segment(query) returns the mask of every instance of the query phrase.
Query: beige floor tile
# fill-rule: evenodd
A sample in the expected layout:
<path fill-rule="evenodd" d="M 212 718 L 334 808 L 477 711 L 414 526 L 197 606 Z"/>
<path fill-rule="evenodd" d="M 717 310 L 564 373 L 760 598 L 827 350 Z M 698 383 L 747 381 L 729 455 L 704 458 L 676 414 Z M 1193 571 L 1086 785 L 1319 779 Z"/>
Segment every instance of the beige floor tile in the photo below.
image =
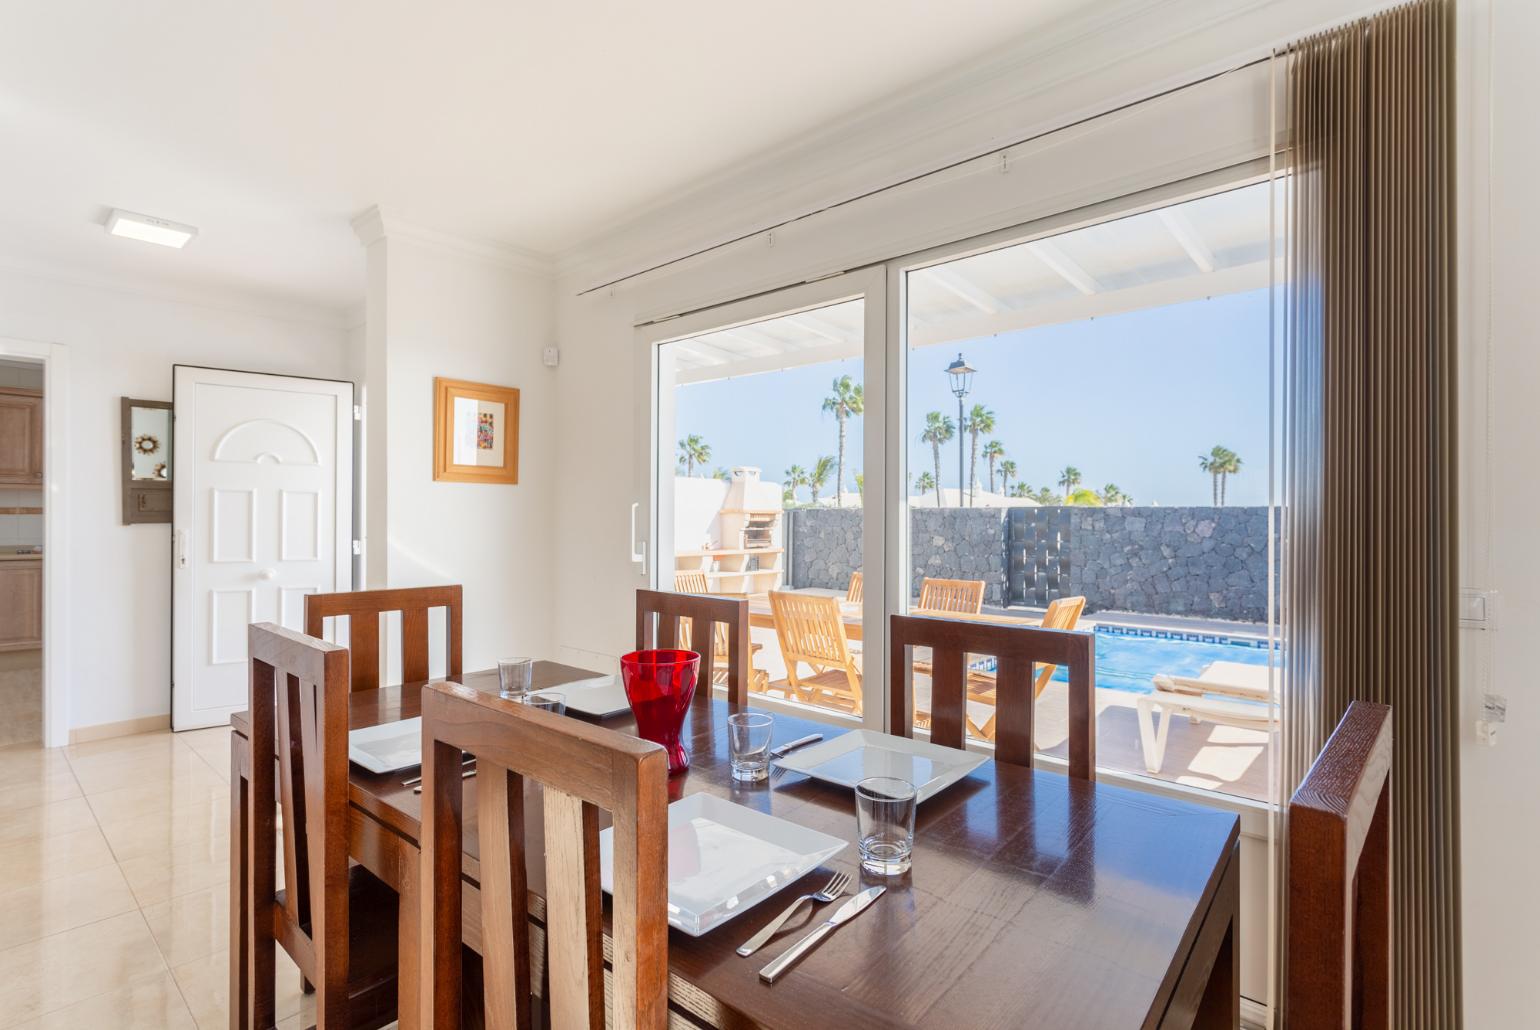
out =
<path fill-rule="evenodd" d="M 44 776 L 70 773 L 71 769 L 62 749 L 46 749 L 33 745 L 0 748 L 0 788 Z"/>
<path fill-rule="evenodd" d="M 82 796 L 82 791 L 72 772 L 67 768 L 39 771 L 36 775 L 15 777 L 0 787 L 0 812 L 7 812 Z"/>
<path fill-rule="evenodd" d="M 70 745 L 62 750 L 71 761 L 100 757 L 104 755 L 126 755 L 133 754 L 144 755 L 160 752 L 168 752 L 185 748 L 168 730 L 156 732 L 109 738 Z"/>
<path fill-rule="evenodd" d="M 151 906 L 172 898 L 229 882 L 229 837 L 210 838 L 200 844 L 181 846 L 166 854 L 152 854 L 120 861 L 118 865 L 141 906 Z"/>
<path fill-rule="evenodd" d="M 144 908 L 143 915 L 168 965 L 176 967 L 229 947 L 229 889 L 227 883 L 187 893 Z"/>
<path fill-rule="evenodd" d="M 0 844 L 70 833 L 95 826 L 95 818 L 85 798 L 73 798 L 13 811 L 0 812 Z"/>
<path fill-rule="evenodd" d="M 0 951 L 0 1026 L 19 1024 L 165 972 L 165 965 L 141 914 L 132 912 Z"/>
<path fill-rule="evenodd" d="M 201 1030 L 227 1030 L 229 1023 L 228 1011 L 229 953 L 225 950 L 176 967 L 173 972 L 185 1000 Z M 280 1021 L 299 1015 L 313 1017 L 314 995 L 301 997 L 298 970 L 282 949 L 278 947 L 275 960 L 276 974 L 275 1012 Z"/>
<path fill-rule="evenodd" d="M 87 798 L 97 817 L 103 821 L 116 821 L 184 807 L 206 806 L 211 799 L 229 796 L 229 785 L 199 759 L 197 766 L 179 770 L 174 774 L 150 776 L 125 780 L 129 785 L 100 793 L 88 794 Z"/>
<path fill-rule="evenodd" d="M 117 866 L 104 867 L 0 892 L 0 949 L 8 948 L 134 910 L 139 906 Z"/>
<path fill-rule="evenodd" d="M 167 855 L 184 848 L 203 846 L 215 838 L 228 837 L 230 825 L 229 797 L 228 793 L 205 800 L 201 803 L 124 818 L 100 820 L 100 827 L 119 862 L 147 855 Z"/>
<path fill-rule="evenodd" d="M 72 833 L 0 844 L 0 888 L 25 886 L 114 864 L 114 855 L 98 827 L 92 826 Z"/>
<path fill-rule="evenodd" d="M 172 975 L 166 972 L 64 1008 L 22 1025 L 18 1030 L 98 1030 L 109 1027 L 120 1030 L 196 1030 L 196 1024 Z"/>
<path fill-rule="evenodd" d="M 206 762 L 189 749 L 180 747 L 172 750 L 122 754 L 112 753 L 71 760 L 71 768 L 85 795 L 95 795 L 146 784 L 167 785 L 184 777 L 206 780 L 212 771 Z"/>

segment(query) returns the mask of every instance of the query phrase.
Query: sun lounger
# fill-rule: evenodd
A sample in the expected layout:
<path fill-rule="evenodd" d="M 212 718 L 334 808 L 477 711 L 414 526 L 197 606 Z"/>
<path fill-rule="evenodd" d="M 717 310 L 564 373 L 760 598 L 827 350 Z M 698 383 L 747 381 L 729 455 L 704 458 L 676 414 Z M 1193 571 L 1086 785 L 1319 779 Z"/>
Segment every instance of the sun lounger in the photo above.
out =
<path fill-rule="evenodd" d="M 1219 661 L 1210 663 L 1197 677 L 1158 674 L 1153 678 L 1154 692 L 1137 700 L 1141 739 L 1147 770 L 1152 774 L 1160 771 L 1172 718 L 1178 714 L 1186 715 L 1194 722 L 1207 722 L 1274 733 L 1279 727 L 1278 707 L 1270 686 L 1270 671 L 1268 666 Z M 1157 730 L 1154 710 L 1159 707 L 1161 719 Z"/>

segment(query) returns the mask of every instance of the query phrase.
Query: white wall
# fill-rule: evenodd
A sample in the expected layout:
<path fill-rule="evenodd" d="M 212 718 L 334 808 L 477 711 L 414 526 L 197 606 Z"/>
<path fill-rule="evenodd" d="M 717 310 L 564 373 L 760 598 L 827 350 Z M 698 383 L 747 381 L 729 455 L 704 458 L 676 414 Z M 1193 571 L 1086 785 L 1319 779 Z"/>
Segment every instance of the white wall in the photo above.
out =
<path fill-rule="evenodd" d="M 1535 289 L 1535 240 L 1540 237 L 1540 138 L 1533 111 L 1540 94 L 1540 6 L 1529 0 L 1462 0 L 1460 142 L 1462 384 L 1461 553 L 1462 585 L 1498 592 L 1496 629 L 1462 633 L 1462 895 L 1466 1026 L 1474 1028 L 1532 1027 L 1540 1016 L 1540 892 L 1532 878 L 1540 837 L 1540 691 L 1534 676 L 1534 643 L 1540 636 L 1540 552 L 1535 545 L 1535 513 L 1540 510 L 1540 479 L 1535 476 L 1538 431 L 1534 399 L 1540 392 L 1540 296 Z M 1479 743 L 1473 730 L 1486 691 L 1507 696 L 1508 720 L 1491 749 Z"/>
<path fill-rule="evenodd" d="M 69 348 L 70 414 L 68 501 L 69 598 L 74 648 L 70 663 L 69 726 L 74 729 L 169 713 L 170 649 L 170 526 L 152 525 L 124 526 L 121 521 L 119 437 L 121 396 L 171 400 L 171 365 L 182 363 L 330 378 L 344 377 L 344 334 L 340 322 L 316 314 L 310 321 L 288 313 L 282 318 L 219 306 L 207 306 L 0 270 L 0 337 L 64 344 Z"/>
<path fill-rule="evenodd" d="M 552 584 L 555 573 L 555 466 L 568 459 L 558 433 L 556 374 L 542 364 L 541 352 L 554 338 L 551 283 L 548 276 L 468 251 L 391 234 L 388 221 L 368 247 L 368 322 L 366 330 L 367 520 L 368 585 L 393 587 L 453 583 L 465 585 L 464 668 L 484 670 L 510 654 L 550 656 L 553 646 Z M 506 486 L 433 481 L 433 377 L 454 378 L 520 388 L 519 484 Z"/>

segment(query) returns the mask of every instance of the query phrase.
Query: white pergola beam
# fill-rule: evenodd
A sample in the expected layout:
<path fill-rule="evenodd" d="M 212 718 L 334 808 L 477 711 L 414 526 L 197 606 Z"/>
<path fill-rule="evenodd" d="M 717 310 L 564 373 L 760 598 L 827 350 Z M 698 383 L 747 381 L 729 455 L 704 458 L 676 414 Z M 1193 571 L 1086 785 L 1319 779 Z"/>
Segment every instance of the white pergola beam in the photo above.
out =
<path fill-rule="evenodd" d="M 1096 294 L 1104 290 L 1102 284 L 1054 243 L 1048 240 L 1038 240 L 1026 244 L 1027 249 L 1046 266 L 1083 294 L 1088 296 Z"/>
<path fill-rule="evenodd" d="M 923 270 L 920 274 L 927 277 L 938 286 L 958 297 L 987 315 L 997 314 L 1008 306 L 1002 300 L 980 286 L 953 268 L 942 266 L 935 266 Z"/>
<path fill-rule="evenodd" d="M 742 329 L 722 330 L 709 335 L 728 340 L 743 347 L 750 355 L 761 356 L 777 353 L 782 349 L 777 342 L 773 342 L 758 334 L 750 335 L 748 331 Z M 735 353 L 734 357 L 742 357 Z"/>
<path fill-rule="evenodd" d="M 851 334 L 810 313 L 785 316 L 784 321 L 826 341 L 832 343 L 847 343 L 851 338 Z"/>
<path fill-rule="evenodd" d="M 1213 253 L 1190 220 L 1181 212 L 1172 208 L 1161 208 L 1157 213 L 1161 221 L 1172 236 L 1182 247 L 1199 271 L 1206 273 L 1213 272 L 1216 266 Z"/>

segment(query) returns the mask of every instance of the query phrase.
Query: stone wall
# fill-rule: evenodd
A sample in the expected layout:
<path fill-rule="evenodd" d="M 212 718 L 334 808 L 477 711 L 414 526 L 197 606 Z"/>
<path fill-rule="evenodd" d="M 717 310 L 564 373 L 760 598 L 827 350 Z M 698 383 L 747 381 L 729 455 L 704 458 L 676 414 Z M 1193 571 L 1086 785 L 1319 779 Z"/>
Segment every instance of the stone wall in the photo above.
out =
<path fill-rule="evenodd" d="M 1072 508 L 1069 592 L 1087 596 L 1087 609 L 1198 616 L 1253 622 L 1265 621 L 1267 614 L 1267 576 L 1268 528 L 1266 507 Z"/>
<path fill-rule="evenodd" d="M 1088 611 L 1113 610 L 1260 622 L 1266 618 L 1267 556 L 1267 510 L 1262 507 L 1099 508 L 1074 506 L 1030 508 L 931 508 L 911 507 L 912 585 L 916 596 L 922 577 L 985 580 L 987 605 L 1042 605 L 1058 596 L 1084 594 Z M 862 566 L 861 509 L 805 508 L 787 512 L 789 586 L 846 590 L 851 572 Z"/>

